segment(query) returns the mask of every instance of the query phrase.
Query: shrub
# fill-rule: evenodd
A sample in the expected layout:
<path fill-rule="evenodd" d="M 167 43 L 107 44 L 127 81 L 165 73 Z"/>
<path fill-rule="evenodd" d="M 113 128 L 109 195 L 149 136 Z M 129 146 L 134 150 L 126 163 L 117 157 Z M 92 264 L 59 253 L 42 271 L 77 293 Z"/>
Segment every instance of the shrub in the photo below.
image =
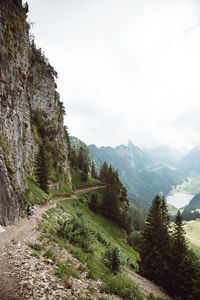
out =
<path fill-rule="evenodd" d="M 106 239 L 102 236 L 103 235 L 98 232 L 96 232 L 95 235 L 98 241 L 103 244 L 103 245 L 108 246 L 108 241 L 107 243 Z"/>
<path fill-rule="evenodd" d="M 55 254 L 53 249 L 52 248 L 48 249 L 44 254 L 44 257 L 48 258 L 49 259 L 50 259 L 55 262 L 56 255 Z"/>
<path fill-rule="evenodd" d="M 121 265 L 125 264 L 126 260 L 119 247 L 117 246 L 110 246 L 105 252 L 102 257 L 102 261 L 112 272 L 116 273 L 120 271 L 120 269 Z"/>
<path fill-rule="evenodd" d="M 70 262 L 68 261 L 66 261 L 65 264 L 64 264 L 60 262 L 57 263 L 55 271 L 55 275 L 56 275 L 61 278 L 64 279 L 69 278 L 70 276 L 78 279 L 80 278 L 76 270 L 72 267 Z"/>
<path fill-rule="evenodd" d="M 36 243 L 32 243 L 28 245 L 30 246 L 30 248 L 34 250 L 39 251 L 43 250 L 44 247 L 41 245 Z"/>
<path fill-rule="evenodd" d="M 158 297 L 153 296 L 153 295 L 151 292 L 147 298 L 147 300 L 165 300 L 161 297 L 157 296 Z"/>
<path fill-rule="evenodd" d="M 93 236 L 88 224 L 82 215 L 79 215 L 79 218 L 77 215 L 61 224 L 59 229 L 58 230 L 58 235 L 66 239 L 73 244 L 77 245 L 82 248 L 85 252 L 92 252 L 91 245 L 93 241 Z"/>
<path fill-rule="evenodd" d="M 132 231 L 129 235 L 127 240 L 131 247 L 132 247 L 137 250 L 141 249 L 140 248 L 141 242 L 142 241 L 142 237 L 141 232 L 137 231 Z"/>

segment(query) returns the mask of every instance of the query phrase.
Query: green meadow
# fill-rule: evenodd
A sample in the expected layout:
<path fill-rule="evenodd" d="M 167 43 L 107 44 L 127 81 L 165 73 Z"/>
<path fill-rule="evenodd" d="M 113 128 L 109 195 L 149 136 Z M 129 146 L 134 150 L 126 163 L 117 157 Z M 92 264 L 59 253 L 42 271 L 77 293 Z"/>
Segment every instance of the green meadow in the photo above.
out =
<path fill-rule="evenodd" d="M 191 246 L 192 249 L 195 250 L 196 253 L 200 254 L 200 220 L 198 219 L 199 220 L 195 220 L 189 221 L 184 223 L 184 229 L 186 233 L 186 237 Z"/>

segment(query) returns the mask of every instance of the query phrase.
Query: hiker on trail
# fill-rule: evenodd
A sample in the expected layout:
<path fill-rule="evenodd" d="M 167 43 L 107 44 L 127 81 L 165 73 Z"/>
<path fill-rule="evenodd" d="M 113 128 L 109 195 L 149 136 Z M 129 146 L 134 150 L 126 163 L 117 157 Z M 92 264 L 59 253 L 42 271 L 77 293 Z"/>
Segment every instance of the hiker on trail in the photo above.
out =
<path fill-rule="evenodd" d="M 36 210 L 36 206 L 35 208 L 34 204 L 32 204 L 31 209 L 31 214 L 32 216 L 35 212 Z"/>
<path fill-rule="evenodd" d="M 30 205 L 28 205 L 26 211 L 28 219 L 30 218 L 31 214 L 31 209 Z"/>

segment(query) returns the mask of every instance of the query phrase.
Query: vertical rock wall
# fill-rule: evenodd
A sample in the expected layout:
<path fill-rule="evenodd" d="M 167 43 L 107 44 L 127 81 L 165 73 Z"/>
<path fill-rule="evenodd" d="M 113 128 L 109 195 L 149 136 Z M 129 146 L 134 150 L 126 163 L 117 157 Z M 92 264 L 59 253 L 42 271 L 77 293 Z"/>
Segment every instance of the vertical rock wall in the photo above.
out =
<path fill-rule="evenodd" d="M 68 156 L 68 150 L 63 125 L 63 113 L 58 94 L 55 89 L 55 85 L 54 76 L 49 72 L 36 67 L 30 60 L 30 49 L 28 27 L 26 20 L 27 7 L 22 6 L 21 0 L 1 0 L 0 3 L 0 136 L 6 145 L 6 151 L 7 161 L 5 158 L 5 149 L 0 148 L 0 225 L 5 225 L 12 223 L 18 219 L 22 205 L 22 200 L 21 193 L 25 187 L 24 179 L 28 176 L 32 175 L 34 157 L 38 147 L 34 139 L 31 124 L 31 110 L 41 109 L 47 112 L 49 120 L 54 119 L 60 129 L 57 139 L 61 141 L 64 153 Z M 64 170 L 68 172 L 70 179 L 70 172 L 67 159 L 64 163 Z M 13 173 L 8 172 L 8 162 L 12 165 Z"/>

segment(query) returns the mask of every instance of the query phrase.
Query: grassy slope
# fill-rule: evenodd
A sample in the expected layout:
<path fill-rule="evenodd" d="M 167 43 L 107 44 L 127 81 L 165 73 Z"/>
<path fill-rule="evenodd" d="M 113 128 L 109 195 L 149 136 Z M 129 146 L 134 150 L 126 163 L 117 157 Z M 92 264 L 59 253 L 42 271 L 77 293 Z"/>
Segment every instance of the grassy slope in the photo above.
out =
<path fill-rule="evenodd" d="M 92 176 L 88 176 L 88 180 L 86 181 L 82 181 L 82 171 L 78 169 L 72 169 L 72 185 L 77 188 L 79 187 L 83 187 L 93 185 L 102 184 L 102 182 L 96 179 L 91 177 Z"/>
<path fill-rule="evenodd" d="M 185 222 L 184 228 L 186 233 L 186 237 L 188 240 L 191 246 L 192 249 L 193 247 L 193 250 L 199 254 L 200 254 L 200 220 L 193 220 L 191 221 Z"/>
<path fill-rule="evenodd" d="M 27 177 L 26 180 L 27 187 L 23 193 L 23 205 L 25 208 L 28 204 L 32 205 L 34 203 L 38 203 L 40 204 L 45 203 L 53 196 L 58 196 L 62 195 L 67 196 L 72 194 L 73 192 L 71 185 L 67 178 L 61 183 L 59 184 L 59 188 L 57 189 L 51 189 L 49 190 L 49 194 L 46 194 L 38 185 L 34 176 L 30 177 Z M 72 170 L 72 184 L 74 188 L 89 186 L 97 185 L 103 184 L 100 181 L 89 176 L 87 181 L 82 181 L 81 178 L 82 171 L 78 170 Z"/>
<path fill-rule="evenodd" d="M 49 230 L 52 226 L 56 228 L 54 221 L 54 215 L 63 213 L 69 216 L 73 216 L 77 214 L 82 214 L 89 224 L 89 228 L 99 233 L 106 242 L 112 244 L 119 245 L 122 251 L 127 257 L 131 262 L 137 266 L 136 260 L 138 259 L 138 253 L 132 248 L 124 242 L 126 239 L 126 232 L 113 221 L 104 217 L 100 214 L 95 214 L 88 208 L 86 204 L 83 204 L 88 200 L 82 195 L 77 198 L 70 199 L 64 200 L 60 200 L 57 205 L 57 208 L 48 211 L 48 215 L 50 216 L 49 220 L 47 227 L 49 226 Z M 101 254 L 105 249 L 107 247 L 97 240 L 95 240 L 92 245 L 92 249 L 94 250 L 93 256 L 94 255 L 98 261 L 101 259 Z M 70 249 L 70 246 L 67 242 L 66 244 Z M 58 242 L 62 243 L 63 241 L 61 240 Z M 45 219 L 45 224 L 47 221 Z"/>
<path fill-rule="evenodd" d="M 27 177 L 26 180 L 27 187 L 23 193 L 23 205 L 25 208 L 28 204 L 31 205 L 34 203 L 37 204 L 35 203 L 43 204 L 47 202 L 52 196 L 57 195 L 62 195 L 67 196 L 72 194 L 72 189 L 70 184 L 69 181 L 60 184 L 58 189 L 55 189 L 49 190 L 49 194 L 46 194 L 38 185 L 35 178 L 33 176 L 31 177 Z"/>
<path fill-rule="evenodd" d="M 39 227 L 42 232 L 42 239 L 47 237 L 51 240 L 57 243 L 61 248 L 65 248 L 83 263 L 87 265 L 88 273 L 89 277 L 96 280 L 100 279 L 105 282 L 104 288 L 107 288 L 107 292 L 115 293 L 119 295 L 124 299 L 134 299 L 136 300 L 143 299 L 131 280 L 127 278 L 121 273 L 117 275 L 113 275 L 107 267 L 101 262 L 102 255 L 109 246 L 110 245 L 114 245 L 119 246 L 122 253 L 127 260 L 127 264 L 137 269 L 137 260 L 139 257 L 137 252 L 126 243 L 126 232 L 114 222 L 106 218 L 99 214 L 96 214 L 87 207 L 88 195 L 84 194 L 72 199 L 62 200 L 59 201 L 56 208 L 51 209 L 44 214 L 43 219 L 39 224 Z M 58 236 L 57 234 L 59 219 L 70 218 L 78 214 L 83 216 L 90 230 L 95 234 L 91 245 L 92 252 L 85 251 L 78 245 L 70 243 L 66 240 Z M 96 237 L 97 233 L 101 238 L 100 240 Z M 129 296 L 127 296 L 127 291 L 129 290 Z"/>
<path fill-rule="evenodd" d="M 172 194 L 179 192 L 195 194 L 200 193 L 200 176 L 195 174 L 191 176 L 190 176 L 180 185 L 178 185 L 175 187 L 173 189 L 170 193 L 170 195 L 174 195 Z"/>

